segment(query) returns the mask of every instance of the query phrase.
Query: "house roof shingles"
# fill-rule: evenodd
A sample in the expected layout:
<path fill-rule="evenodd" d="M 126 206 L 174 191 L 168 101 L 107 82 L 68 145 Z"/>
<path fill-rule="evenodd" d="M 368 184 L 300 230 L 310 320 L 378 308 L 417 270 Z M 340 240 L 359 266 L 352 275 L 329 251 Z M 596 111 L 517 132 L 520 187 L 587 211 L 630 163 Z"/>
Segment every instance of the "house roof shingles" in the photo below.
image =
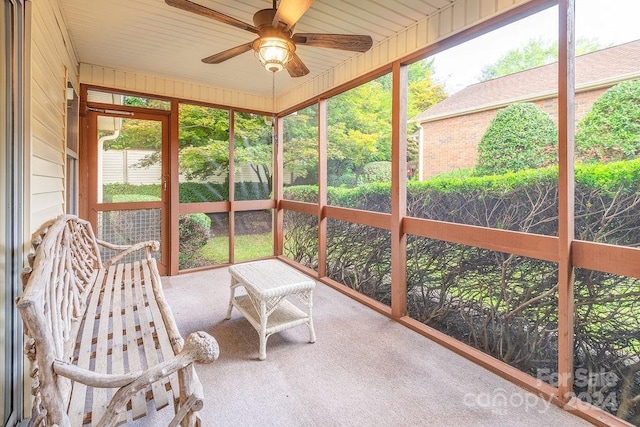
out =
<path fill-rule="evenodd" d="M 429 121 L 443 117 L 450 116 L 525 99 L 531 99 L 546 96 L 554 96 L 557 92 L 557 84 L 558 72 L 557 62 L 471 85 L 470 85 L 416 116 L 412 121 L 419 122 Z M 575 62 L 576 76 L 576 88 L 596 85 L 600 82 L 608 82 L 634 75 L 640 75 L 640 40 L 635 41 L 593 52 L 576 57 Z"/>

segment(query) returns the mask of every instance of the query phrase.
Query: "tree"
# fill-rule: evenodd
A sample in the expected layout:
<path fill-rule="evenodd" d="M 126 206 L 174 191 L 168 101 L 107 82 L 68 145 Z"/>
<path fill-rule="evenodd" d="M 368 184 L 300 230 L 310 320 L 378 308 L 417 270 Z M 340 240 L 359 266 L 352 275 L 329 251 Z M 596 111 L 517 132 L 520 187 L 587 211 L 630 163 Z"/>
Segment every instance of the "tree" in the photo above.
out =
<path fill-rule="evenodd" d="M 316 184 L 318 179 L 312 178 L 313 175 L 317 176 L 317 171 L 319 154 L 318 149 L 318 132 L 317 105 L 315 104 L 294 113 L 284 118 L 283 123 L 283 137 L 284 141 L 283 166 L 285 173 L 291 174 L 291 182 L 302 181 L 306 180 L 309 183 Z"/>
<path fill-rule="evenodd" d="M 576 136 L 576 150 L 577 158 L 584 162 L 603 162 L 632 159 L 640 156 L 640 80 L 633 80 L 620 83 L 607 90 L 593 105 L 591 110 L 578 124 Z"/>
<path fill-rule="evenodd" d="M 366 164 L 374 162 L 389 162 L 391 158 L 391 132 L 392 74 L 387 74 L 374 80 L 352 89 L 329 100 L 329 139 L 330 143 L 328 154 L 330 176 L 354 175 L 352 181 L 357 184 Z M 447 95 L 443 85 L 433 81 L 433 60 L 422 60 L 408 65 L 408 99 L 407 109 L 408 116 L 412 117 L 444 99 Z M 408 160 L 415 161 L 418 157 L 418 145 L 411 128 L 408 132 Z"/>
<path fill-rule="evenodd" d="M 179 144 L 180 148 L 189 147 L 199 147 L 209 145 L 214 141 L 218 141 L 226 143 L 229 139 L 229 111 L 225 110 L 189 104 L 180 104 L 179 111 Z"/>
<path fill-rule="evenodd" d="M 212 175 L 222 175 L 228 172 L 229 159 L 228 155 L 229 147 L 229 111 L 189 104 L 180 104 L 179 113 L 179 122 L 180 172 L 190 179 L 201 179 L 205 180 Z M 160 121 L 128 119 L 123 119 L 119 137 L 114 140 L 105 142 L 105 149 L 119 149 L 152 150 L 152 152 L 139 161 L 135 166 L 142 167 L 148 167 L 161 161 L 161 126 Z M 143 99 L 134 97 L 126 97 L 126 104 L 136 106 L 153 108 L 154 104 Z"/>
<path fill-rule="evenodd" d="M 487 65 L 482 69 L 480 80 L 484 81 L 549 64 L 558 61 L 558 45 L 557 41 L 547 41 L 540 38 L 532 39 L 523 46 L 512 49 L 507 52 L 493 64 Z M 576 42 L 576 55 L 580 55 L 602 49 L 599 41 L 595 39 L 580 38 Z"/>
<path fill-rule="evenodd" d="M 180 104 L 179 113 L 179 145 L 180 149 L 179 156 L 180 171 L 189 180 L 206 180 L 212 176 L 221 176 L 229 173 L 229 114 L 228 110 L 217 109 L 189 104 Z"/>
<path fill-rule="evenodd" d="M 123 105 L 130 106 L 140 107 L 153 109 L 166 110 L 170 109 L 170 102 L 165 100 L 155 99 L 153 98 L 124 95 L 122 99 Z"/>
<path fill-rule="evenodd" d="M 128 119 L 120 119 L 114 118 L 115 121 L 121 121 L 120 132 L 116 139 L 104 141 L 104 150 L 160 150 L 160 146 L 162 141 L 161 125 L 159 121 Z M 114 132 L 108 132 L 109 135 Z"/>
<path fill-rule="evenodd" d="M 356 185 L 365 165 L 375 161 L 388 161 L 391 157 L 390 143 L 391 137 L 391 95 L 388 89 L 389 76 L 387 75 L 356 87 L 348 91 L 329 99 L 328 104 L 328 161 L 329 175 L 335 177 L 354 176 L 351 184 Z"/>
<path fill-rule="evenodd" d="M 160 150 L 162 141 L 161 134 L 161 125 L 159 121 L 130 119 L 128 118 L 122 119 L 114 118 L 113 120 L 120 123 L 120 132 L 118 138 L 111 140 L 105 141 L 104 149 L 125 150 Z M 150 98 L 129 96 L 123 96 L 123 105 L 130 106 L 166 110 L 168 102 Z M 100 137 L 105 134 L 111 134 L 112 132 L 101 131 Z"/>
<path fill-rule="evenodd" d="M 229 163 L 229 155 L 228 142 L 215 141 L 212 144 L 204 146 L 188 146 L 180 150 L 179 158 L 180 172 L 189 180 L 201 180 L 205 181 L 212 176 L 221 176 L 228 173 Z"/>
<path fill-rule="evenodd" d="M 447 98 L 448 96 L 443 84 L 433 80 L 434 70 L 434 59 L 426 59 L 409 65 L 408 76 L 408 117 L 413 117 L 434 105 Z"/>
<path fill-rule="evenodd" d="M 478 150 L 478 162 L 476 168 L 476 175 L 501 174 L 531 168 L 540 168 L 554 163 L 556 158 L 557 136 L 556 126 L 550 116 L 531 103 L 517 103 L 500 110 L 490 124 L 482 138 Z"/>
<path fill-rule="evenodd" d="M 265 120 L 265 116 L 251 113 L 235 112 L 234 117 L 234 138 L 235 142 L 234 147 L 234 164 L 236 169 L 240 168 L 244 165 L 248 165 L 253 171 L 261 184 L 265 184 L 264 179 L 271 189 L 272 177 L 271 169 L 273 165 L 272 142 L 272 133 L 271 118 Z"/>

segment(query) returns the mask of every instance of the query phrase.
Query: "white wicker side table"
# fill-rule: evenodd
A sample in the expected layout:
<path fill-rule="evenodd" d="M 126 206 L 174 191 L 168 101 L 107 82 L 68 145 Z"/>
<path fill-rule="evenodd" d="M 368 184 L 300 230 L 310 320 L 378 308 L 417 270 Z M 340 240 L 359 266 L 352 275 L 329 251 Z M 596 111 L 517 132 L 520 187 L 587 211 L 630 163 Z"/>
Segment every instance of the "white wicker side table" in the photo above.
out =
<path fill-rule="evenodd" d="M 229 267 L 229 272 L 231 276 L 230 300 L 226 319 L 231 317 L 232 308 L 236 307 L 247 319 L 257 331 L 260 337 L 259 359 L 263 361 L 266 357 L 266 342 L 269 336 L 280 331 L 300 325 L 307 324 L 309 331 L 309 342 L 313 343 L 316 339 L 312 316 L 312 297 L 315 281 L 280 260 L 263 260 L 236 265 Z M 288 296 L 296 296 L 308 308 L 306 313 L 287 300 Z M 235 296 L 236 291 L 241 285 L 246 291 L 246 295 Z"/>

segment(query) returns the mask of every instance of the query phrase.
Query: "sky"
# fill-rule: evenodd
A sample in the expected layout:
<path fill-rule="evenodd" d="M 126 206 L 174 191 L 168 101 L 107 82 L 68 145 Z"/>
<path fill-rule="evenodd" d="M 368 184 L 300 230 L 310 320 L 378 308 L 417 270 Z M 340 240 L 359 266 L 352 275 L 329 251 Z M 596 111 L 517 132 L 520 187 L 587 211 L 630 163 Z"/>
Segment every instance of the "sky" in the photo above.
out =
<path fill-rule="evenodd" d="M 539 38 L 549 41 L 557 40 L 558 29 L 557 22 L 558 10 L 556 6 L 481 36 L 475 39 L 434 55 L 435 77 L 437 81 L 444 83 L 448 93 L 451 94 L 471 84 L 478 82 L 483 67 L 496 62 L 503 55 L 511 49 L 526 45 L 529 40 Z M 640 0 L 576 0 L 576 38 L 596 39 L 604 46 L 615 45 L 640 39 L 640 26 L 637 21 L 640 16 Z"/>

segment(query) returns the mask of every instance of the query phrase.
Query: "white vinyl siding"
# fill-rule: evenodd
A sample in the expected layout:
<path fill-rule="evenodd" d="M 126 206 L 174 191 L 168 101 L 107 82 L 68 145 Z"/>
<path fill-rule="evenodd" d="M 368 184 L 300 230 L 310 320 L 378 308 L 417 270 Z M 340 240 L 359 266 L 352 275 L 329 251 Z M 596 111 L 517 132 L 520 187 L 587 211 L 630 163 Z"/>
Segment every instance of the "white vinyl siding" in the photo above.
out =
<path fill-rule="evenodd" d="M 101 153 L 102 163 L 102 178 L 101 182 L 104 184 L 125 183 L 136 185 L 153 184 L 159 185 L 161 181 L 161 165 L 156 163 L 147 167 L 137 167 L 138 162 L 156 151 L 128 150 L 106 150 Z"/>
<path fill-rule="evenodd" d="M 33 232 L 42 222 L 64 212 L 65 194 L 66 123 L 66 90 L 68 77 L 77 86 L 76 62 L 61 14 L 57 0 L 36 0 L 32 2 L 31 67 L 30 163 L 28 167 L 30 173 L 27 192 L 30 196 L 30 215 L 26 227 Z"/>

